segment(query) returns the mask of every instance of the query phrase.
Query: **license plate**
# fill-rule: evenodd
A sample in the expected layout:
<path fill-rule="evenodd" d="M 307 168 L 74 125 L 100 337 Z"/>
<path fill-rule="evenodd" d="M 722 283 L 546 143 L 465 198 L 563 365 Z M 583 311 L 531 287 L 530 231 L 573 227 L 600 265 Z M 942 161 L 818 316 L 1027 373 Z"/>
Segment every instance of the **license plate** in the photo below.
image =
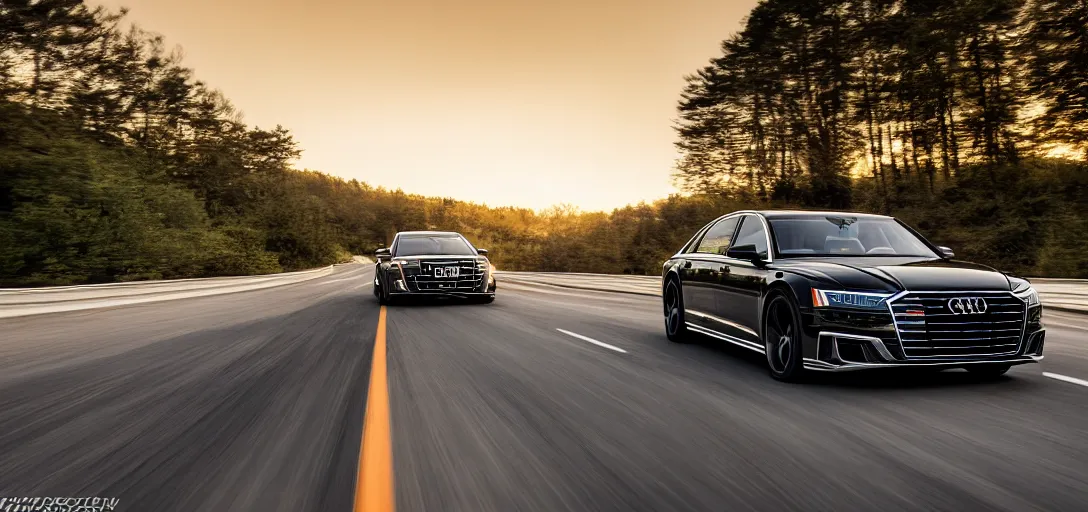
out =
<path fill-rule="evenodd" d="M 434 273 L 435 278 L 458 278 L 459 276 L 460 267 L 454 266 L 448 267 L 435 267 L 434 269 L 435 275 Z"/>

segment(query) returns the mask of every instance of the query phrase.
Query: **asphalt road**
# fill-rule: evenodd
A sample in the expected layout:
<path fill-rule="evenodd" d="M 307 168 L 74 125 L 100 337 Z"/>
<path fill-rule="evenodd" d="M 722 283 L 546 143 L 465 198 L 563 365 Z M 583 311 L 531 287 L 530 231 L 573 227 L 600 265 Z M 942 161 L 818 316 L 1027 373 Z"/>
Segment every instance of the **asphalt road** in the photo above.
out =
<path fill-rule="evenodd" d="M 499 300 L 489 305 L 438 303 L 387 307 L 386 321 L 388 388 L 396 509 L 401 511 L 870 510 L 1084 510 L 1088 501 L 1088 387 L 1043 376 L 1043 372 L 1088 380 L 1088 316 L 1048 312 L 1047 358 L 1042 364 L 1017 367 L 1001 380 L 985 382 L 958 370 L 926 375 L 895 373 L 831 375 L 800 385 L 771 381 L 758 355 L 709 342 L 676 346 L 664 340 L 659 303 L 654 297 L 506 284 L 500 281 Z M 123 511 L 347 511 L 352 509 L 379 308 L 372 294 L 370 266 L 352 265 L 312 281 L 266 290 L 105 309 L 0 320 L 0 496 L 98 496 L 118 498 Z"/>

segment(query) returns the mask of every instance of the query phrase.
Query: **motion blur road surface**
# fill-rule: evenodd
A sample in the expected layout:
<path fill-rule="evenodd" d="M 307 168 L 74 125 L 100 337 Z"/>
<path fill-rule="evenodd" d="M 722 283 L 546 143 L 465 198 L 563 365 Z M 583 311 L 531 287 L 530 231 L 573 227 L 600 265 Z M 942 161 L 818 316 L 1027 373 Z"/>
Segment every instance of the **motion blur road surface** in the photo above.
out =
<path fill-rule="evenodd" d="M 958 370 L 932 374 L 879 373 L 822 376 L 800 386 L 770 380 L 760 356 L 711 342 L 675 346 L 664 339 L 658 298 L 499 282 L 499 299 L 492 305 L 434 303 L 388 307 L 386 338 L 396 509 L 402 511 L 631 510 L 1083 510 L 1088 502 L 1088 387 L 1047 376 L 1043 372 L 1088 380 L 1088 316 L 1049 312 L 1046 358 L 1042 364 L 1016 367 L 1004 378 L 987 383 Z M 379 307 L 372 294 L 370 265 L 348 265 L 323 278 L 266 290 L 114 308 L 0 320 L 0 496 L 114 496 L 124 511 L 350 511 L 352 507 Z"/>

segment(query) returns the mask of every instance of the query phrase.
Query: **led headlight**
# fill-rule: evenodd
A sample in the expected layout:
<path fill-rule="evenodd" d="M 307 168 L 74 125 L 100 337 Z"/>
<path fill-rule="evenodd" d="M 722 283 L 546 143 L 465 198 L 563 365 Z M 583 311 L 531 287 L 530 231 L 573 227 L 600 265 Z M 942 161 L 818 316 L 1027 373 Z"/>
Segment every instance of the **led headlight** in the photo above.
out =
<path fill-rule="evenodd" d="M 824 290 L 811 288 L 813 303 L 814 307 L 841 307 L 850 308 L 881 309 L 886 307 L 884 302 L 893 294 L 886 293 L 864 292 L 857 292 L 834 290 Z"/>
<path fill-rule="evenodd" d="M 1016 296 L 1023 300 L 1027 303 L 1028 307 L 1035 306 L 1040 304 L 1040 300 L 1036 290 L 1033 287 L 1029 286 L 1025 289 L 1015 292 Z"/>
<path fill-rule="evenodd" d="M 391 261 L 393 262 L 391 263 L 403 266 L 414 266 L 418 264 L 418 260 L 399 259 Z"/>

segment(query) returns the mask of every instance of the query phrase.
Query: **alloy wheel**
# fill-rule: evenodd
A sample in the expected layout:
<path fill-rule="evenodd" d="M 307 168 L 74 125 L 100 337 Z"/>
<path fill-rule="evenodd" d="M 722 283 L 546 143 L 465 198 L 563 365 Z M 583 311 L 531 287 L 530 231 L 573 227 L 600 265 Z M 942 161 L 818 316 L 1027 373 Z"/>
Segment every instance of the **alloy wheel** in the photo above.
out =
<path fill-rule="evenodd" d="M 682 293 L 680 291 L 680 286 L 677 281 L 671 280 L 666 286 L 664 297 L 666 334 L 668 339 L 673 342 L 682 343 L 686 342 L 688 333 L 684 318 Z"/>
<path fill-rule="evenodd" d="M 674 335 L 678 333 L 680 324 L 680 307 L 679 294 L 674 283 L 668 285 L 666 296 L 666 326 L 668 335 Z"/>
<path fill-rule="evenodd" d="M 795 349 L 793 344 L 798 343 L 798 337 L 795 331 L 791 308 L 789 303 L 783 296 L 776 296 L 768 307 L 765 340 L 765 347 L 768 361 L 773 371 L 780 374 L 786 372 L 792 362 Z"/>

